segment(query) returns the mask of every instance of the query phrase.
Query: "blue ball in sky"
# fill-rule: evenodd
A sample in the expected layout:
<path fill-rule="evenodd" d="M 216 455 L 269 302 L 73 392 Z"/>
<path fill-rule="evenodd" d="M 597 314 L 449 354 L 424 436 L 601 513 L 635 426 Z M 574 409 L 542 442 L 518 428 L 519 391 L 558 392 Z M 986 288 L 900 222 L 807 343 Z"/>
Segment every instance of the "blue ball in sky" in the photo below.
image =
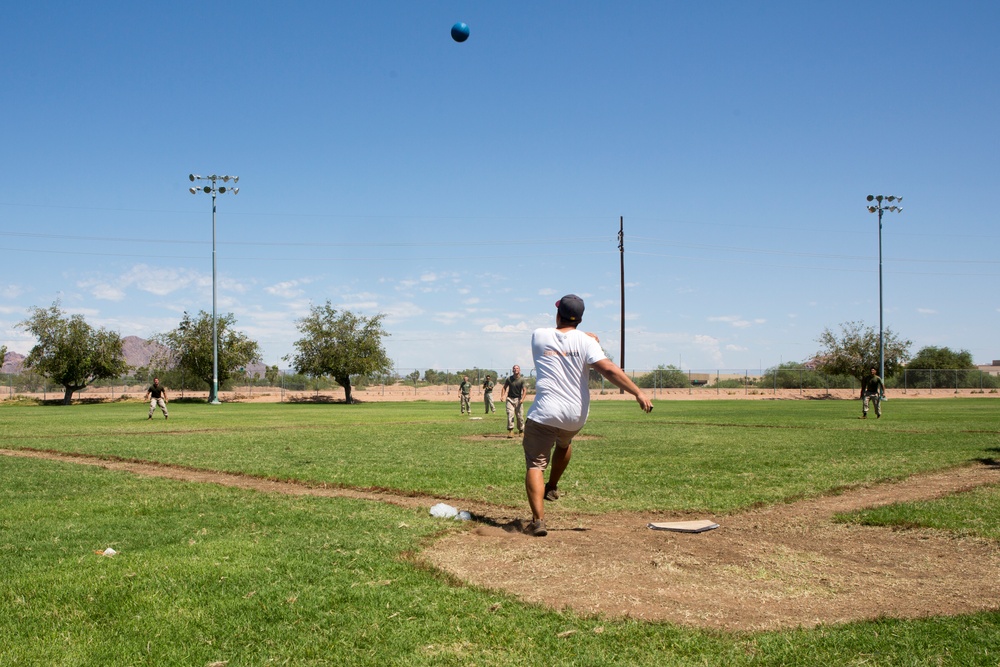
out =
<path fill-rule="evenodd" d="M 463 22 L 458 22 L 451 27 L 451 35 L 454 41 L 461 43 L 467 40 L 470 34 L 469 26 Z"/>

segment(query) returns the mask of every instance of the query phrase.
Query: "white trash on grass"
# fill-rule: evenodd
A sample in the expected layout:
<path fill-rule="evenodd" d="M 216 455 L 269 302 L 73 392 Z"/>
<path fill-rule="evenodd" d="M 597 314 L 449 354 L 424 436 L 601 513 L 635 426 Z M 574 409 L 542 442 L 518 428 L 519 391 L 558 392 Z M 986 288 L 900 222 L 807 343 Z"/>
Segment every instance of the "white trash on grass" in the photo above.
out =
<path fill-rule="evenodd" d="M 471 514 L 467 511 L 460 511 L 454 507 L 444 503 L 438 503 L 430 508 L 430 514 L 435 517 L 440 518 L 449 518 L 457 520 L 468 521 L 472 519 Z"/>

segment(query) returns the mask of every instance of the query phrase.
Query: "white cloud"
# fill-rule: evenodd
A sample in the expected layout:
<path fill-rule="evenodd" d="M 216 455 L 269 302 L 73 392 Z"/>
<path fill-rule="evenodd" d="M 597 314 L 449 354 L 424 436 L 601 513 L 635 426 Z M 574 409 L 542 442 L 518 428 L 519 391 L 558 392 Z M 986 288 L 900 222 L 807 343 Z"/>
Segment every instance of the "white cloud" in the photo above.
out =
<path fill-rule="evenodd" d="M 96 298 L 113 301 L 120 301 L 125 298 L 125 294 L 124 290 L 105 284 L 101 284 L 99 285 L 95 285 L 91 290 L 92 295 Z"/>
<path fill-rule="evenodd" d="M 0 288 L 0 297 L 14 299 L 24 294 L 24 290 L 20 285 L 8 284 Z"/>
<path fill-rule="evenodd" d="M 752 321 L 745 319 L 738 315 L 729 315 L 725 316 L 711 316 L 707 318 L 709 322 L 720 322 L 727 323 L 736 328 L 747 328 L 755 324 L 763 324 L 767 321 L 762 318 L 758 318 Z"/>
<path fill-rule="evenodd" d="M 727 344 L 724 349 L 727 351 L 740 352 L 747 351 L 748 348 L 741 346 L 733 344 Z"/>
<path fill-rule="evenodd" d="M 719 347 L 719 340 L 714 337 L 706 335 L 694 335 L 693 344 L 703 352 L 709 355 L 715 365 L 720 366 L 723 364 L 723 356 Z"/>
<path fill-rule="evenodd" d="M 488 333 L 525 333 L 529 331 L 528 325 L 522 321 L 515 325 L 501 325 L 494 323 L 488 324 L 482 327 L 482 331 Z"/>
<path fill-rule="evenodd" d="M 935 315 L 938 311 L 933 309 L 923 308 L 917 308 L 917 312 L 922 315 Z"/>
<path fill-rule="evenodd" d="M 556 294 L 555 290 L 551 288 L 543 288 L 538 291 L 539 296 L 552 296 Z"/>
<path fill-rule="evenodd" d="M 437 322 L 448 325 L 454 324 L 457 321 L 465 316 L 465 313 L 452 311 L 443 311 L 433 314 L 432 319 Z"/>
<path fill-rule="evenodd" d="M 351 302 L 338 304 L 338 309 L 342 310 L 359 311 L 369 311 L 378 310 L 378 301 L 359 301 L 357 302 Z"/>
<path fill-rule="evenodd" d="M 263 290 L 269 294 L 283 298 L 290 299 L 300 296 L 305 292 L 299 286 L 308 284 L 313 281 L 309 279 L 301 279 L 299 280 L 292 280 L 280 282 L 274 285 L 265 287 Z"/>
<path fill-rule="evenodd" d="M 116 301 L 121 301 L 125 298 L 126 294 L 122 288 L 112 285 L 105 281 L 90 279 L 76 282 L 77 287 L 86 290 L 95 298 L 103 300 Z"/>
<path fill-rule="evenodd" d="M 417 317 L 424 314 L 425 311 L 417 305 L 411 302 L 400 302 L 390 305 L 382 310 L 389 318 L 397 319 Z"/>

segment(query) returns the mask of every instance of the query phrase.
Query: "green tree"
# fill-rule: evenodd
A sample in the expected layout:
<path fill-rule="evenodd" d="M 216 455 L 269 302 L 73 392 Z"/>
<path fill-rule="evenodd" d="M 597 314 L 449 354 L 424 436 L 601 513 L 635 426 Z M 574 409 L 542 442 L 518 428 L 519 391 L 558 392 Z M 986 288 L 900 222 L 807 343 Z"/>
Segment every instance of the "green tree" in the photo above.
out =
<path fill-rule="evenodd" d="M 914 369 L 956 369 L 963 370 L 976 369 L 971 353 L 967 349 L 956 352 L 946 347 L 928 346 L 920 349 L 908 363 L 906 367 Z"/>
<path fill-rule="evenodd" d="M 273 387 L 279 383 L 280 375 L 280 371 L 277 365 L 266 366 L 264 377 L 268 385 Z"/>
<path fill-rule="evenodd" d="M 36 307 L 30 310 L 32 316 L 17 325 L 33 334 L 40 341 L 31 350 L 25 360 L 25 366 L 63 386 L 65 391 L 63 404 L 67 405 L 71 403 L 73 393 L 85 388 L 95 380 L 118 377 L 128 372 L 128 365 L 125 359 L 120 336 L 116 333 L 102 328 L 96 329 L 90 326 L 81 315 L 66 316 L 60 308 L 58 300 L 48 309 Z"/>
<path fill-rule="evenodd" d="M 201 310 L 193 320 L 186 312 L 178 327 L 168 332 L 152 336 L 154 340 L 169 350 L 170 359 L 157 359 L 157 363 L 182 369 L 185 373 L 206 383 L 211 392 L 213 385 L 213 346 L 212 315 Z M 218 351 L 218 383 L 221 388 L 242 368 L 261 361 L 259 344 L 241 332 L 233 330 L 236 321 L 233 314 L 217 317 Z M 209 395 L 209 401 L 217 400 L 217 396 Z"/>
<path fill-rule="evenodd" d="M 680 388 L 689 387 L 691 384 L 688 374 L 682 370 L 672 365 L 666 366 L 662 364 L 651 372 L 642 375 L 634 380 L 637 386 L 641 388 Z"/>
<path fill-rule="evenodd" d="M 312 307 L 309 315 L 300 320 L 297 325 L 302 338 L 294 343 L 296 352 L 285 359 L 291 360 L 296 372 L 314 377 L 329 376 L 344 388 L 347 403 L 353 403 L 351 375 L 369 375 L 392 372 L 392 364 L 382 344 L 382 339 L 389 334 L 382 329 L 383 313 L 370 317 L 360 316 L 348 311 L 337 312 L 328 300 L 324 305 Z"/>
<path fill-rule="evenodd" d="M 5 346 L 0 346 L 0 367 L 2 367 L 4 363 L 7 350 L 6 346 L 4 345 Z"/>
<path fill-rule="evenodd" d="M 817 370 L 828 375 L 842 375 L 857 378 L 861 383 L 870 373 L 870 368 L 879 368 L 879 333 L 872 327 L 856 321 L 841 324 L 839 336 L 826 327 L 817 340 L 823 347 L 816 355 L 817 361 Z M 909 349 L 911 341 L 901 339 L 887 327 L 883 333 L 885 374 L 892 377 L 909 358 Z"/>
<path fill-rule="evenodd" d="M 917 386 L 948 387 L 962 386 L 979 386 L 979 372 L 969 351 L 963 350 L 956 352 L 946 347 L 928 346 L 920 349 L 907 365 L 907 379 L 910 384 Z M 934 373 L 935 370 L 948 370 L 952 373 Z"/>
<path fill-rule="evenodd" d="M 768 368 L 760 382 L 760 386 L 782 389 L 813 389 L 824 388 L 828 386 L 827 380 L 819 373 L 813 370 L 806 368 L 797 362 L 786 362 L 780 364 L 776 367 Z"/>

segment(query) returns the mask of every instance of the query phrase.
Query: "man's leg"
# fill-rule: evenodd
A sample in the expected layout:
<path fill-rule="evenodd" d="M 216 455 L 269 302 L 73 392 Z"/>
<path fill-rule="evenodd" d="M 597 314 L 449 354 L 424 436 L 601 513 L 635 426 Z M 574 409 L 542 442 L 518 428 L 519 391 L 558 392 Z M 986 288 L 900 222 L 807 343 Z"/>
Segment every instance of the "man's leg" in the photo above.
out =
<path fill-rule="evenodd" d="M 543 470 L 533 469 L 529 468 L 526 472 L 525 483 L 526 491 L 530 509 L 531 509 L 533 520 L 544 520 L 544 493 L 545 483 Z"/>
<path fill-rule="evenodd" d="M 522 441 L 526 464 L 525 487 L 528 501 L 532 514 L 532 521 L 525 531 L 532 536 L 541 537 L 547 535 L 547 530 L 544 524 L 544 491 L 545 487 L 544 472 L 549 464 L 550 452 L 555 440 L 553 430 L 535 422 L 531 422 L 526 425 L 524 437 Z"/>
<path fill-rule="evenodd" d="M 168 418 L 168 411 L 167 406 L 165 400 L 161 398 L 160 400 L 159 398 L 159 406 L 165 418 Z"/>
<path fill-rule="evenodd" d="M 880 408 L 881 397 L 876 394 L 873 398 L 875 412 L 876 414 L 876 418 L 881 418 L 881 406 Z"/>
<path fill-rule="evenodd" d="M 869 394 L 865 393 L 863 397 L 863 417 L 866 417 L 868 412 L 869 406 Z"/>
<path fill-rule="evenodd" d="M 523 434 L 525 426 L 525 417 L 523 403 L 523 398 L 517 402 L 516 416 L 517 420 L 517 426 L 519 434 Z"/>
<path fill-rule="evenodd" d="M 505 402 L 505 407 L 507 418 L 507 426 L 508 438 L 512 437 L 512 433 L 514 426 L 515 417 L 514 415 L 516 410 L 515 405 L 512 400 L 508 397 Z"/>
<path fill-rule="evenodd" d="M 559 480 L 569 464 L 572 455 L 571 444 L 565 447 L 556 446 L 551 461 L 551 467 L 548 484 L 544 484 L 543 497 L 551 500 L 555 500 L 559 498 L 557 488 Z"/>
<path fill-rule="evenodd" d="M 150 400 L 150 404 L 148 416 L 148 419 L 152 419 L 156 406 L 156 399 L 152 398 Z"/>

